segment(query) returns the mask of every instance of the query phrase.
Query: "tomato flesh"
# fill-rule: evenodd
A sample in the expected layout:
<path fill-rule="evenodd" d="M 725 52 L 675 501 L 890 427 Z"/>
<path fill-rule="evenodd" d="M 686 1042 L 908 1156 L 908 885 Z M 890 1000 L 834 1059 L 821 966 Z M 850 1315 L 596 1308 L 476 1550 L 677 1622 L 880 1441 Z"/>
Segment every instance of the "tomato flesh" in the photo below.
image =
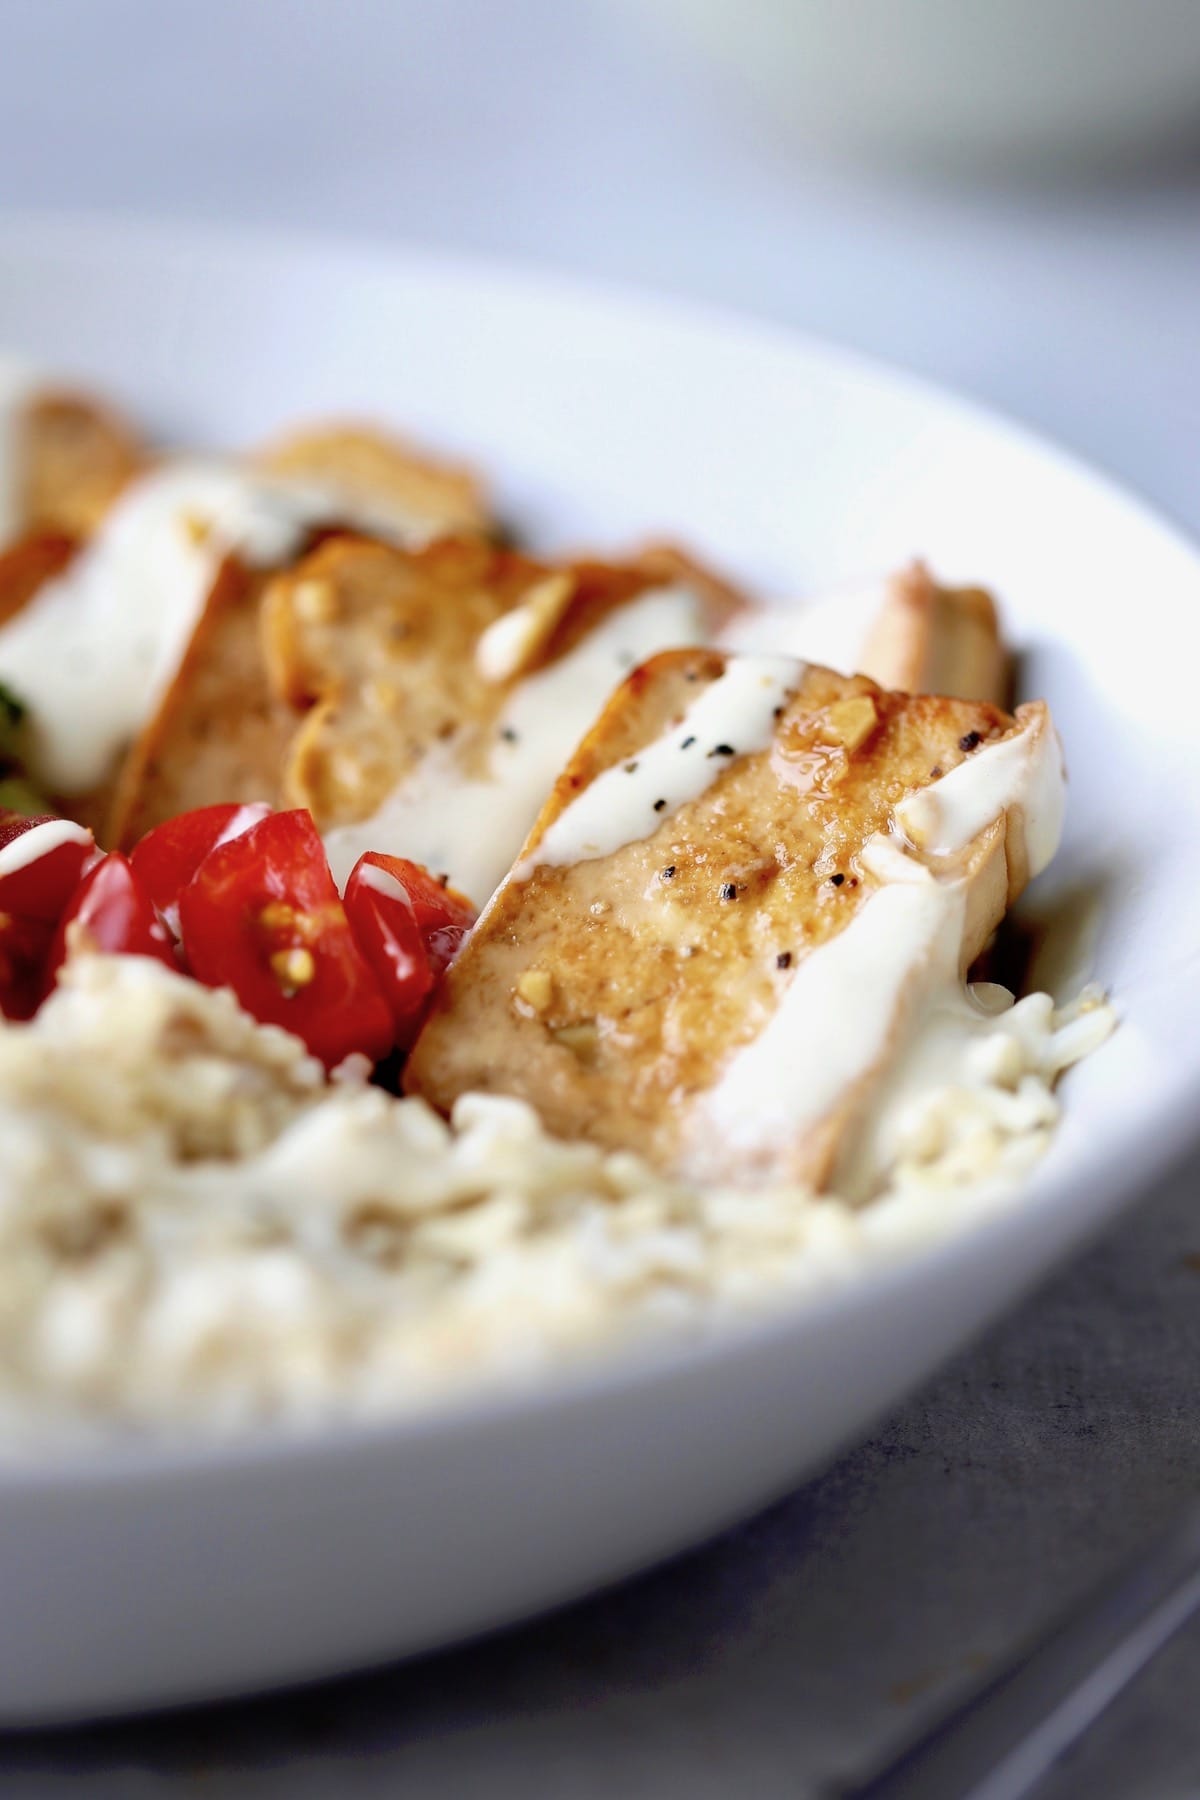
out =
<path fill-rule="evenodd" d="M 358 942 L 374 970 L 392 1013 L 397 1045 L 405 1050 L 414 1043 L 437 985 L 475 920 L 474 908 L 464 896 L 440 884 L 420 865 L 381 853 L 368 852 L 355 864 L 345 890 L 345 908 Z"/>
<path fill-rule="evenodd" d="M 183 949 L 191 972 L 206 985 L 231 987 L 244 1007 L 262 1022 L 277 1024 L 294 1033 L 331 1069 L 355 1051 L 379 1062 L 393 1046 L 393 1024 L 375 976 L 356 942 L 310 814 L 298 810 L 271 815 L 210 851 L 178 898 Z"/>
<path fill-rule="evenodd" d="M 179 936 L 178 899 L 183 888 L 192 880 L 201 864 L 214 849 L 244 833 L 269 815 L 270 807 L 257 803 L 244 805 L 224 804 L 199 808 L 166 821 L 143 836 L 130 853 L 130 861 L 151 901 L 175 936 Z"/>
<path fill-rule="evenodd" d="M 10 1020 L 24 1021 L 32 1018 L 44 994 L 48 953 L 55 929 L 53 923 L 3 912 L 0 916 L 0 1013 Z"/>
<path fill-rule="evenodd" d="M 115 852 L 107 854 L 84 876 L 61 917 L 53 937 L 47 965 L 45 985 L 48 990 L 69 954 L 78 950 L 149 956 L 172 968 L 178 967 L 172 942 L 126 855 Z"/>
<path fill-rule="evenodd" d="M 91 831 L 72 822 L 45 815 L 31 817 L 0 810 L 0 911 L 44 922 L 56 922 L 97 851 Z"/>

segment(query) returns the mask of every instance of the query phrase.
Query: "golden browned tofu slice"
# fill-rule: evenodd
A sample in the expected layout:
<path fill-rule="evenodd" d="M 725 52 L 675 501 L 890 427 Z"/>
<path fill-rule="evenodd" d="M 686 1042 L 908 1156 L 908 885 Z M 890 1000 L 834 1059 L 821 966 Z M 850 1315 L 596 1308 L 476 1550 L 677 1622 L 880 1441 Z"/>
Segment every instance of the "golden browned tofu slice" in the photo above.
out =
<path fill-rule="evenodd" d="M 45 531 L 25 535 L 0 550 L 0 626 L 16 616 L 29 602 L 44 584 L 66 567 L 76 549 L 76 539 L 61 533 Z"/>
<path fill-rule="evenodd" d="M 409 552 L 363 541 L 331 541 L 271 585 L 264 609 L 265 642 L 273 689 L 286 703 L 308 709 L 287 754 L 282 783 L 285 802 L 311 809 L 340 879 L 367 848 L 401 854 L 428 865 L 482 905 L 505 873 L 583 728 L 630 668 L 661 647 L 707 641 L 727 603 L 723 595 L 683 580 L 681 566 L 652 560 L 623 567 L 586 561 L 551 567 L 467 538 Z"/>
<path fill-rule="evenodd" d="M 230 562 L 206 605 L 178 673 L 124 767 L 110 824 L 110 841 L 127 846 L 158 822 L 190 808 L 225 801 L 309 806 L 320 825 L 355 816 L 352 799 L 364 805 L 390 791 L 398 767 L 475 709 L 499 704 L 491 686 L 474 676 L 473 652 L 483 630 L 543 577 L 539 566 L 491 547 L 480 537 L 441 541 L 413 554 L 370 540 L 331 534 L 288 571 L 250 577 Z M 404 638 L 401 685 L 388 674 L 398 639 Z"/>
<path fill-rule="evenodd" d="M 103 842 L 127 849 L 156 824 L 196 807 L 222 802 L 279 802 L 282 759 L 297 722 L 295 713 L 273 695 L 266 681 L 260 643 L 260 606 L 268 576 L 245 569 L 232 557 L 223 565 L 178 670 L 150 720 L 123 763 L 111 802 L 97 801 L 104 815 L 99 834 Z"/>
<path fill-rule="evenodd" d="M 732 614 L 721 647 L 743 652 L 774 652 L 793 655 L 850 673 L 864 673 L 887 689 L 916 693 L 934 693 L 1004 705 L 1010 686 L 1010 665 L 994 600 L 981 587 L 952 587 L 936 580 L 924 563 L 915 562 L 883 583 L 836 591 L 794 607 L 743 607 Z"/>
<path fill-rule="evenodd" d="M 232 571 L 209 602 L 178 673 L 125 765 L 107 837 L 122 846 L 180 810 L 225 800 L 308 806 L 324 835 L 339 878 L 368 847 L 403 854 L 448 874 L 481 905 L 505 873 L 585 723 L 632 665 L 663 645 L 706 639 L 726 603 L 722 594 L 681 585 L 679 565 L 541 564 L 472 535 L 408 550 L 369 539 L 333 534 L 271 580 L 247 581 Z"/>
<path fill-rule="evenodd" d="M 362 425 L 330 424 L 295 433 L 262 451 L 257 459 L 261 467 L 285 478 L 313 484 L 343 503 L 345 523 L 361 531 L 414 544 L 442 535 L 486 533 L 492 528 L 485 485 L 473 471 L 438 459 L 376 428 Z"/>
<path fill-rule="evenodd" d="M 263 612 L 263 640 L 272 689 L 305 717 L 287 750 L 282 787 L 289 804 L 307 806 L 323 832 L 372 814 L 431 745 L 492 727 L 501 707 L 502 683 L 484 672 L 475 652 L 493 623 L 559 578 L 544 566 L 476 539 L 443 540 L 411 554 L 367 540 L 333 539 L 271 585 Z M 464 766 L 473 766 L 464 746 Z"/>
<path fill-rule="evenodd" d="M 143 461 L 142 452 L 130 429 L 109 409 L 86 397 L 35 387 L 16 403 L 3 422 L 9 471 L 0 516 L 0 625 L 17 615 L 43 584 L 65 567 L 79 542 L 91 533 Z"/>
<path fill-rule="evenodd" d="M 472 1089 L 515 1095 L 534 1105 L 551 1131 L 641 1153 L 664 1170 L 696 1180 L 829 1182 L 871 1095 L 935 981 L 955 984 L 1026 880 L 1053 852 L 1061 810 L 1061 757 L 1045 708 L 1027 708 L 1014 720 L 991 705 L 887 693 L 864 677 L 845 677 L 789 659 L 688 651 L 661 655 L 636 671 L 610 702 L 565 769 L 511 876 L 494 897 L 449 975 L 408 1065 L 405 1086 L 444 1110 Z"/>
<path fill-rule="evenodd" d="M 1004 703 L 1009 683 L 1008 658 L 1002 644 L 996 607 L 991 595 L 979 587 L 953 588 L 937 583 L 923 563 L 917 561 L 889 581 L 885 598 L 866 636 L 859 662 L 860 669 L 884 686 L 906 692 L 947 694 L 960 698 Z"/>
<path fill-rule="evenodd" d="M 20 508 L 25 530 L 36 533 L 55 532 L 81 539 L 94 530 L 117 496 L 145 462 L 144 452 L 130 428 L 108 408 L 85 396 L 48 391 L 35 394 L 24 412 Z"/>

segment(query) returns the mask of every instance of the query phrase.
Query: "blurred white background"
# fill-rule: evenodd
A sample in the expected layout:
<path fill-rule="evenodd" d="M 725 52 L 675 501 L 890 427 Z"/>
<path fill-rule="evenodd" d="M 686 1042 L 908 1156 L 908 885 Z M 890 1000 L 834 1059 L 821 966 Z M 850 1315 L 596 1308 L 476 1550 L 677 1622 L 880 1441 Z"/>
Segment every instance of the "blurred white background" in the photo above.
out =
<path fill-rule="evenodd" d="M 1200 440 L 1200 371 L 1195 322 L 1200 283 L 1200 154 L 1186 147 L 1150 162 L 1114 156 L 1093 174 L 1026 156 L 1018 170 L 876 160 L 859 165 L 805 143 L 776 99 L 769 105 L 670 26 L 671 1 L 551 0 L 210 0 L 202 7 L 143 0 L 0 0 L 0 207 L 92 208 L 299 226 L 482 250 L 735 304 L 892 358 L 1001 406 L 1082 450 L 1200 529 L 1195 447 Z M 1194 0 L 1156 0 L 1155 11 L 1121 0 L 1133 44 L 1168 10 L 1200 19 Z M 1008 0 L 970 0 L 991 13 Z M 1033 43 L 1026 67 L 1048 53 Z M 754 30 L 755 7 L 736 15 Z"/>

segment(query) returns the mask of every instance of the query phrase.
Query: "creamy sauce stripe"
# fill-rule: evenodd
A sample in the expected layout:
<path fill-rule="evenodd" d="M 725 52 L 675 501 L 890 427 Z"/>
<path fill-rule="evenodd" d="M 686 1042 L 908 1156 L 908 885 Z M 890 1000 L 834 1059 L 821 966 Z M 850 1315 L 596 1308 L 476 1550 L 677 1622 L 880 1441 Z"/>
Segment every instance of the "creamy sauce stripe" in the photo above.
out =
<path fill-rule="evenodd" d="M 82 794 L 103 781 L 119 753 L 152 711 L 172 677 L 223 560 L 233 553 L 249 566 L 274 567 L 296 556 L 310 531 L 322 523 L 348 523 L 401 542 L 429 536 L 428 522 L 409 524 L 395 514 L 310 484 L 296 483 L 216 460 L 184 459 L 159 466 L 132 484 L 115 504 L 99 530 L 66 571 L 46 584 L 30 604 L 0 631 L 0 677 L 28 704 L 31 714 L 30 759 L 34 774 L 53 791 L 64 795 Z M 0 497 L 3 491 L 4 457 L 0 441 Z M 6 431 L 0 408 L 0 439 Z"/>
<path fill-rule="evenodd" d="M 28 606 L 0 631 L 0 677 L 30 708 L 29 758 L 33 774 L 56 793 L 78 795 L 100 783 L 170 681 L 223 560 L 233 552 L 250 565 L 274 565 L 295 554 L 318 517 L 308 500 L 281 482 L 265 480 L 221 463 L 191 460 L 160 466 L 130 486 L 114 505 L 100 529 L 63 573 L 46 584 Z"/>
<path fill-rule="evenodd" d="M 0 848 L 0 878 L 7 877 L 63 846 L 73 844 L 90 847 L 93 841 L 91 833 L 73 821 L 65 819 L 48 819 L 23 832 Z"/>
<path fill-rule="evenodd" d="M 449 876 L 451 884 L 482 908 L 503 879 L 569 755 L 613 690 L 637 664 L 663 649 L 701 645 L 706 635 L 705 607 L 698 596 L 684 587 L 666 587 L 644 595 L 613 611 L 569 653 L 515 685 L 498 721 L 485 776 L 464 778 L 452 747 L 435 747 L 367 820 L 328 831 L 324 841 L 338 885 L 342 887 L 359 855 L 368 850 L 393 851 Z"/>
<path fill-rule="evenodd" d="M 1043 869 L 1056 848 L 1063 815 L 1064 779 L 1059 744 L 1046 715 L 1039 715 L 1015 736 L 982 749 L 896 810 L 897 829 L 869 840 L 859 860 L 880 883 L 843 930 L 800 962 L 768 1023 L 753 1042 L 734 1054 L 717 1083 L 696 1101 L 689 1127 L 698 1172 L 712 1143 L 733 1144 L 749 1157 L 798 1139 L 830 1114 L 861 1080 L 890 1059 L 890 1069 L 919 1070 L 923 1089 L 948 1086 L 959 1076 L 966 1042 L 1003 1028 L 970 1001 L 959 972 L 968 890 L 967 881 L 942 878 L 904 853 L 905 834 L 924 829 L 927 851 L 938 856 L 958 853 L 1003 813 L 1012 813 L 1010 828 L 1023 829 L 1030 876 Z M 875 1104 L 861 1124 L 853 1174 L 846 1177 L 851 1198 L 869 1195 L 884 1174 L 911 1086 L 894 1085 L 886 1118 Z"/>
<path fill-rule="evenodd" d="M 664 819 L 698 797 L 740 756 L 765 750 L 772 740 L 778 712 L 801 679 L 805 665 L 781 656 L 730 657 L 723 675 L 705 687 L 675 727 L 638 752 L 635 758 L 606 769 L 553 821 L 534 848 L 513 871 L 513 880 L 524 880 L 539 866 L 566 865 L 610 855 L 626 844 L 651 836 Z"/>
<path fill-rule="evenodd" d="M 904 874 L 873 892 L 844 929 L 800 962 L 776 1009 L 756 1039 L 734 1055 L 720 1079 L 696 1104 L 701 1156 L 711 1134 L 748 1156 L 800 1138 L 822 1121 L 885 1051 L 908 985 L 929 979 L 958 982 L 957 958 L 965 905 L 963 885 L 943 886 L 921 866 L 904 857 Z"/>
<path fill-rule="evenodd" d="M 973 841 L 1007 806 L 1021 804 L 1030 877 L 1047 867 L 1060 842 L 1065 810 L 1065 772 L 1059 740 L 1047 714 L 1018 734 L 980 749 L 938 781 L 902 800 L 894 811 L 897 825 L 918 847 L 934 855 L 947 855 Z"/>
<path fill-rule="evenodd" d="M 717 639 L 721 647 L 740 653 L 776 652 L 849 675 L 862 671 L 864 649 L 873 623 L 886 598 L 886 584 L 882 581 L 861 587 L 848 588 L 785 605 L 780 604 L 742 609 L 734 615 Z"/>

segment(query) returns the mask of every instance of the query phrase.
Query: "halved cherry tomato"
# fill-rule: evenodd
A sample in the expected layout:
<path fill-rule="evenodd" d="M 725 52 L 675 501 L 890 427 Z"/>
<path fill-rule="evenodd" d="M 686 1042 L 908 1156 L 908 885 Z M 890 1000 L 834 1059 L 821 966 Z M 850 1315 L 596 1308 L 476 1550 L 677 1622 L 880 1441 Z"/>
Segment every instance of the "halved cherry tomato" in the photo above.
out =
<path fill-rule="evenodd" d="M 476 916 L 471 903 L 457 891 L 441 885 L 420 865 L 381 853 L 368 852 L 355 864 L 345 890 L 345 908 L 358 943 L 374 969 L 392 1012 L 398 1047 L 410 1048 L 417 1034 L 437 983 L 456 954 Z"/>
<path fill-rule="evenodd" d="M 171 940 L 127 857 L 115 852 L 105 856 L 83 878 L 62 915 L 53 937 L 47 965 L 45 985 L 48 990 L 69 953 L 76 949 L 149 956 L 173 968 L 178 966 Z"/>
<path fill-rule="evenodd" d="M 0 915 L 0 1012 L 10 1020 L 28 1020 L 34 1015 L 44 993 L 47 958 L 55 927 L 51 922 L 6 913 Z"/>
<path fill-rule="evenodd" d="M 71 821 L 44 815 L 31 817 L 0 810 L 0 911 L 40 921 L 56 922 L 78 884 L 87 865 L 96 857 L 96 848 L 92 832 Z"/>
<path fill-rule="evenodd" d="M 210 852 L 179 899 L 183 947 L 191 972 L 208 986 L 231 986 L 245 1009 L 264 1022 L 278 1024 L 297 1034 L 330 1069 L 355 1051 L 378 1062 L 393 1046 L 392 1021 L 378 984 L 353 935 L 319 837 L 308 813 L 297 810 L 272 815 Z"/>
<path fill-rule="evenodd" d="M 140 839 L 130 854 L 130 862 L 151 900 L 175 936 L 179 936 L 178 901 L 181 890 L 191 881 L 205 857 L 216 847 L 239 836 L 267 817 L 271 809 L 264 803 L 215 805 L 193 810 L 161 823 Z"/>

